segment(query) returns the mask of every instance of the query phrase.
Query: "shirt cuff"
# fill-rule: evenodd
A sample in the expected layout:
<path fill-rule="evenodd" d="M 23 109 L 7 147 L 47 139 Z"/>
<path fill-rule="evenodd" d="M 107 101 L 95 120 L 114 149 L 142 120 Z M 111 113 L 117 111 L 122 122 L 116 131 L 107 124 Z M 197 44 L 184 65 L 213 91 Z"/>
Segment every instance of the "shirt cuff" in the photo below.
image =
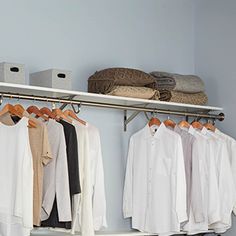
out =
<path fill-rule="evenodd" d="M 209 219 L 209 224 L 213 224 L 219 221 L 221 221 L 221 218 L 219 214 L 218 213 L 214 213 L 210 215 L 209 214 L 208 221 Z"/>
<path fill-rule="evenodd" d="M 204 214 L 202 213 L 196 213 L 195 215 L 194 213 L 194 218 L 196 223 L 200 223 L 204 221 L 205 219 Z"/>
<path fill-rule="evenodd" d="M 102 229 L 107 228 L 107 224 L 106 217 L 101 217 L 103 216 L 94 218 L 94 230 L 97 231 L 101 230 Z"/>
<path fill-rule="evenodd" d="M 179 223 L 180 223 L 184 222 L 188 220 L 187 213 L 185 212 L 181 212 L 183 213 L 178 213 L 178 217 Z"/>
<path fill-rule="evenodd" d="M 124 214 L 124 218 L 128 218 L 132 217 L 132 215 L 131 211 L 124 211 L 123 216 Z"/>

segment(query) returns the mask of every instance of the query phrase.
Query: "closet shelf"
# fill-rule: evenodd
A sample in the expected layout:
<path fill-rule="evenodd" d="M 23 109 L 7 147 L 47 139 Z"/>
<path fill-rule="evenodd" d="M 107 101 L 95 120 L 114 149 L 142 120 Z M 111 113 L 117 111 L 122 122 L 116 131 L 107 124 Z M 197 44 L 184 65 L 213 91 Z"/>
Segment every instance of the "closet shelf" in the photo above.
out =
<path fill-rule="evenodd" d="M 44 99 L 45 102 L 48 97 L 48 102 L 51 99 L 64 99 L 64 103 L 76 102 L 81 103 L 81 105 L 96 106 L 96 104 L 104 105 L 104 107 L 116 108 L 121 107 L 120 109 L 135 110 L 131 107 L 145 109 L 147 108 L 173 111 L 192 112 L 200 112 L 204 113 L 214 111 L 222 111 L 223 109 L 219 107 L 209 106 L 205 106 L 186 104 L 169 102 L 141 99 L 123 97 L 107 95 L 98 94 L 76 91 L 65 90 L 34 86 L 8 83 L 0 82 L 0 94 L 16 95 L 15 96 L 17 99 L 17 95 L 21 95 L 30 96 L 27 98 L 29 101 L 32 96 L 32 100 L 36 97 Z"/>
<path fill-rule="evenodd" d="M 154 235 L 152 234 L 139 232 L 137 231 L 118 231 L 109 231 L 107 232 L 98 232 L 94 235 L 103 236 L 131 236 L 145 236 Z M 31 236 L 39 236 L 43 235 L 44 236 L 71 236 L 71 234 L 69 233 L 62 232 L 58 231 L 48 230 L 33 230 L 31 234 Z M 81 234 L 75 234 L 75 236 L 79 236 Z"/>
<path fill-rule="evenodd" d="M 156 234 L 144 233 L 137 231 L 108 231 L 106 232 L 98 232 L 94 235 L 103 236 L 149 236 L 153 235 L 154 236 Z M 71 234 L 69 233 L 62 232 L 58 231 L 54 231 L 46 229 L 43 229 L 41 228 L 37 230 L 33 230 L 31 233 L 31 236 L 42 236 L 40 235 L 47 236 L 71 236 Z M 184 232 L 182 232 L 180 233 L 175 235 L 183 235 L 187 234 Z M 204 233 L 211 233 L 214 231 L 208 231 Z M 75 234 L 75 236 L 79 236 L 81 234 Z"/>

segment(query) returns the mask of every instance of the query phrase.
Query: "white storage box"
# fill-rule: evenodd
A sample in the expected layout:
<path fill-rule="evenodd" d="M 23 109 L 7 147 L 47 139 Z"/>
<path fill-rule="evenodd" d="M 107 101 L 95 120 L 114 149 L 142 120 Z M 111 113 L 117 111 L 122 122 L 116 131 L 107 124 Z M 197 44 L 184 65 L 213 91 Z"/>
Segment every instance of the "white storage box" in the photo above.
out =
<path fill-rule="evenodd" d="M 0 81 L 3 82 L 21 84 L 25 84 L 26 81 L 25 76 L 25 66 L 22 64 L 20 64 L 3 62 L 1 63 L 0 64 Z"/>
<path fill-rule="evenodd" d="M 72 72 L 70 71 L 61 70 L 57 69 L 50 69 L 48 70 L 42 71 L 30 74 L 30 85 L 45 87 L 56 88 L 60 89 L 71 90 L 71 80 Z"/>

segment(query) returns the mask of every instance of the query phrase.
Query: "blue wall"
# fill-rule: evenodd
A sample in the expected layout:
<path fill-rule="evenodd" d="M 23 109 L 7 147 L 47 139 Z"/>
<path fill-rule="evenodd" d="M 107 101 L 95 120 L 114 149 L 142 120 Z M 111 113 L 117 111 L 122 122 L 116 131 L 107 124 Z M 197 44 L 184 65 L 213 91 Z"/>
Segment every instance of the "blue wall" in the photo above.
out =
<path fill-rule="evenodd" d="M 224 122 L 218 124 L 225 132 L 236 138 L 236 129 L 235 125 L 236 111 L 235 102 L 236 104 L 236 95 L 235 91 L 236 87 L 236 29 L 235 25 L 236 19 L 236 0 L 195 0 L 195 21 L 196 25 L 195 29 L 196 31 L 195 36 L 195 59 L 196 73 L 203 77 L 206 83 L 207 91 L 209 98 L 209 102 L 212 104 L 217 104 L 223 107 L 226 114 L 226 118 Z M 228 236 L 234 236 L 236 231 L 235 218 L 233 216 L 233 228 L 225 234 Z"/>
<path fill-rule="evenodd" d="M 165 70 L 183 73 L 194 73 L 194 25 L 193 2 L 188 0 L 86 0 L 20 0 L 1 0 L 0 15 L 1 28 L 0 33 L 0 61 L 25 63 L 29 73 L 50 68 L 68 69 L 73 71 L 73 89 L 87 91 L 87 77 L 97 70 L 108 67 L 121 66 L 139 68 L 148 72 L 155 69 Z M 123 133 L 123 113 L 119 111 L 98 109 L 83 109 L 80 116 L 84 119 L 97 126 L 101 132 L 106 182 L 107 202 L 108 230 L 125 230 L 130 229 L 130 220 L 123 220 L 122 213 L 122 200 L 124 175 L 128 142 L 130 135 L 145 125 L 146 120 L 143 114 L 129 125 L 128 132 Z"/>

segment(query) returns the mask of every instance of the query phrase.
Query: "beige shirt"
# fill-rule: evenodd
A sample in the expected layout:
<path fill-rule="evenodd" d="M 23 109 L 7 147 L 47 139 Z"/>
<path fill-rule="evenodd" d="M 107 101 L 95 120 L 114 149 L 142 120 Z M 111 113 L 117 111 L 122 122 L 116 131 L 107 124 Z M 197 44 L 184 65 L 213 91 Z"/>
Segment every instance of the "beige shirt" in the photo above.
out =
<path fill-rule="evenodd" d="M 40 226 L 40 220 L 42 201 L 42 197 L 43 175 L 43 166 L 48 164 L 52 157 L 51 152 L 51 150 L 48 139 L 48 132 L 45 124 L 44 124 L 40 121 L 34 118 L 30 118 L 32 119 L 37 123 L 37 127 L 35 128 L 29 128 L 29 136 L 31 152 L 32 152 L 33 162 L 34 177 L 33 186 L 33 224 L 37 226 Z M 9 113 L 6 114 L 0 117 L 0 122 L 1 122 L 7 125 L 13 125 L 15 124 L 11 117 Z M 25 116 L 29 116 L 29 115 L 26 111 Z"/>

